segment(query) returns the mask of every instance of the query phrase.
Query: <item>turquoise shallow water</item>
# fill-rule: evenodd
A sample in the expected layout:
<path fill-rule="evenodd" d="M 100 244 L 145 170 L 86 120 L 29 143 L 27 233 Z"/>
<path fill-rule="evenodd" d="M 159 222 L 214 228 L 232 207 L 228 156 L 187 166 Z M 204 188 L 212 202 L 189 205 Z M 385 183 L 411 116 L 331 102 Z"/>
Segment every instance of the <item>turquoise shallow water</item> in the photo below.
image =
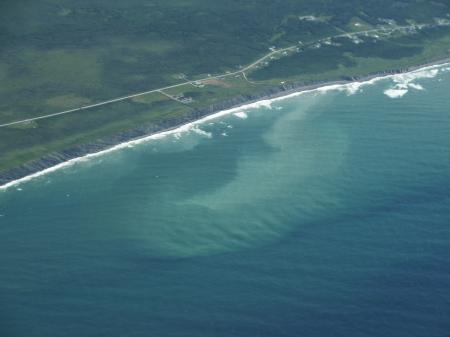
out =
<path fill-rule="evenodd" d="M 190 132 L 173 135 L 86 161 L 0 192 L 0 337 L 69 336 L 240 336 L 450 336 L 450 96 L 450 73 L 441 70 L 438 74 L 426 73 L 422 79 L 386 80 L 365 87 L 351 95 L 345 91 L 315 92 L 273 103 L 271 109 L 263 107 L 209 121 Z M 400 94 L 407 82 L 414 84 L 402 98 L 393 99 L 383 93 Z"/>

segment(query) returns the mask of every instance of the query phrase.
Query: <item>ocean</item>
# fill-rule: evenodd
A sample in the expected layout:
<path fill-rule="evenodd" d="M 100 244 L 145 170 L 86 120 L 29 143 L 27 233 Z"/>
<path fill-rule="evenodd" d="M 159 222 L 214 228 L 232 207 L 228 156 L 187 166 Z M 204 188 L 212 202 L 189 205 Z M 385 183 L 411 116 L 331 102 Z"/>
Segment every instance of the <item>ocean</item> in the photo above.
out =
<path fill-rule="evenodd" d="M 176 337 L 254 337 L 343 336 L 450 337 L 450 67 L 442 66 L 357 85 L 333 86 L 239 109 L 145 141 L 131 143 L 117 150 L 83 160 L 0 191 L 0 337 Z"/>

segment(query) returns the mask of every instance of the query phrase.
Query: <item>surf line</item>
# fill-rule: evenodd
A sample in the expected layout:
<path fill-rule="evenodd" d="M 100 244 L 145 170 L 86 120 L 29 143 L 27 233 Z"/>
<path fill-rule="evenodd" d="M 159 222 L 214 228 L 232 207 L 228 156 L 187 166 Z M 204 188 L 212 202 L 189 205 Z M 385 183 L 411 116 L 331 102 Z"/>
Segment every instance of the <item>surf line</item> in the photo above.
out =
<path fill-rule="evenodd" d="M 309 93 L 325 93 L 333 91 L 347 92 L 348 96 L 357 93 L 361 87 L 372 85 L 380 81 L 387 79 L 396 79 L 400 81 L 407 76 L 410 81 L 415 79 L 435 77 L 441 69 L 445 71 L 450 71 L 449 62 L 428 65 L 404 73 L 374 76 L 365 80 L 339 84 L 325 84 L 321 87 L 310 89 L 303 89 L 301 88 L 297 91 L 286 95 L 268 99 L 263 99 L 259 101 L 242 105 L 231 109 L 220 111 L 172 129 L 155 133 L 151 135 L 117 144 L 107 149 L 77 157 L 40 171 L 12 181 L 0 186 L 0 190 L 4 190 L 39 177 L 90 159 L 101 156 L 105 154 L 162 138 L 171 135 L 190 131 L 199 125 L 211 120 L 219 118 L 233 113 L 243 117 L 243 111 L 264 107 L 271 108 L 272 103 L 303 95 Z M 437 70 L 431 74 L 426 72 Z"/>

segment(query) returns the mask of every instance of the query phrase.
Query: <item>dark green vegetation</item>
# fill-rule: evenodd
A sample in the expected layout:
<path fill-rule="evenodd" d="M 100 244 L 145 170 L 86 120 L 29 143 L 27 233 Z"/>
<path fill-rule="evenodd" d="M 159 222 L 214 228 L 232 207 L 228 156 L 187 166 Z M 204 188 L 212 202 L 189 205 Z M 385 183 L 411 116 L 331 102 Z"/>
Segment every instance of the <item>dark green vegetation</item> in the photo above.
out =
<path fill-rule="evenodd" d="M 335 38 L 330 41 L 334 42 L 329 45 L 323 44 L 318 48 L 304 48 L 301 52 L 281 59 L 267 67 L 261 69 L 252 74 L 252 78 L 259 81 L 282 77 L 288 79 L 316 80 L 321 79 L 336 80 L 355 75 L 365 75 L 376 72 L 400 68 L 416 64 L 422 64 L 440 59 L 450 54 L 449 27 L 438 27 L 429 28 L 416 32 L 412 36 L 399 34 L 388 39 L 376 39 L 372 37 L 359 37 L 359 43 L 354 43 L 351 39 L 344 37 Z"/>
<path fill-rule="evenodd" d="M 264 67 L 247 74 L 257 85 L 235 76 L 198 88 L 188 85 L 167 92 L 174 95 L 182 93 L 195 99 L 191 104 L 181 104 L 159 93 L 50 119 L 31 122 L 0 129 L 0 170 L 8 169 L 47 153 L 90 142 L 147 123 L 154 123 L 169 118 L 174 118 L 243 93 L 257 92 L 285 81 L 310 81 L 339 79 L 423 63 L 447 57 L 450 49 L 450 28 L 446 26 L 431 27 L 409 34 L 397 32 L 380 40 L 362 36 L 362 43 L 356 44 L 347 38 L 336 38 L 333 44 L 314 49 L 310 46 L 319 39 L 349 32 L 369 30 L 380 26 L 393 27 L 418 23 L 436 24 L 436 18 L 449 19 L 450 1 L 322 0 L 229 0 L 225 1 L 195 0 L 120 1 L 102 0 L 81 1 L 77 0 L 5 0 L 0 3 L 0 124 L 61 111 L 130 94 L 207 76 L 237 70 L 266 54 L 271 46 L 281 48 L 304 42 L 301 51 L 274 61 Z"/>

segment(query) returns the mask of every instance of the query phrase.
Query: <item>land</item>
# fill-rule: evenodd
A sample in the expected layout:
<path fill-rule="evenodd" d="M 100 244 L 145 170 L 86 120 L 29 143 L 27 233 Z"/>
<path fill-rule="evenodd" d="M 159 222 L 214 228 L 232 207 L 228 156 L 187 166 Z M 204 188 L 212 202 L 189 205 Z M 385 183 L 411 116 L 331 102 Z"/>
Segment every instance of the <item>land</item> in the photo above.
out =
<path fill-rule="evenodd" d="M 363 1 L 235 1 L 222 2 L 193 0 L 164 2 L 135 0 L 120 4 L 97 0 L 84 4 L 74 0 L 48 1 L 3 2 L 0 6 L 0 143 L 0 185 L 75 157 L 107 148 L 118 143 L 177 126 L 222 109 L 233 107 L 248 102 L 330 82 L 345 82 L 380 74 L 402 72 L 417 66 L 445 59 L 450 56 L 450 4 L 444 1 L 367 2 Z"/>

